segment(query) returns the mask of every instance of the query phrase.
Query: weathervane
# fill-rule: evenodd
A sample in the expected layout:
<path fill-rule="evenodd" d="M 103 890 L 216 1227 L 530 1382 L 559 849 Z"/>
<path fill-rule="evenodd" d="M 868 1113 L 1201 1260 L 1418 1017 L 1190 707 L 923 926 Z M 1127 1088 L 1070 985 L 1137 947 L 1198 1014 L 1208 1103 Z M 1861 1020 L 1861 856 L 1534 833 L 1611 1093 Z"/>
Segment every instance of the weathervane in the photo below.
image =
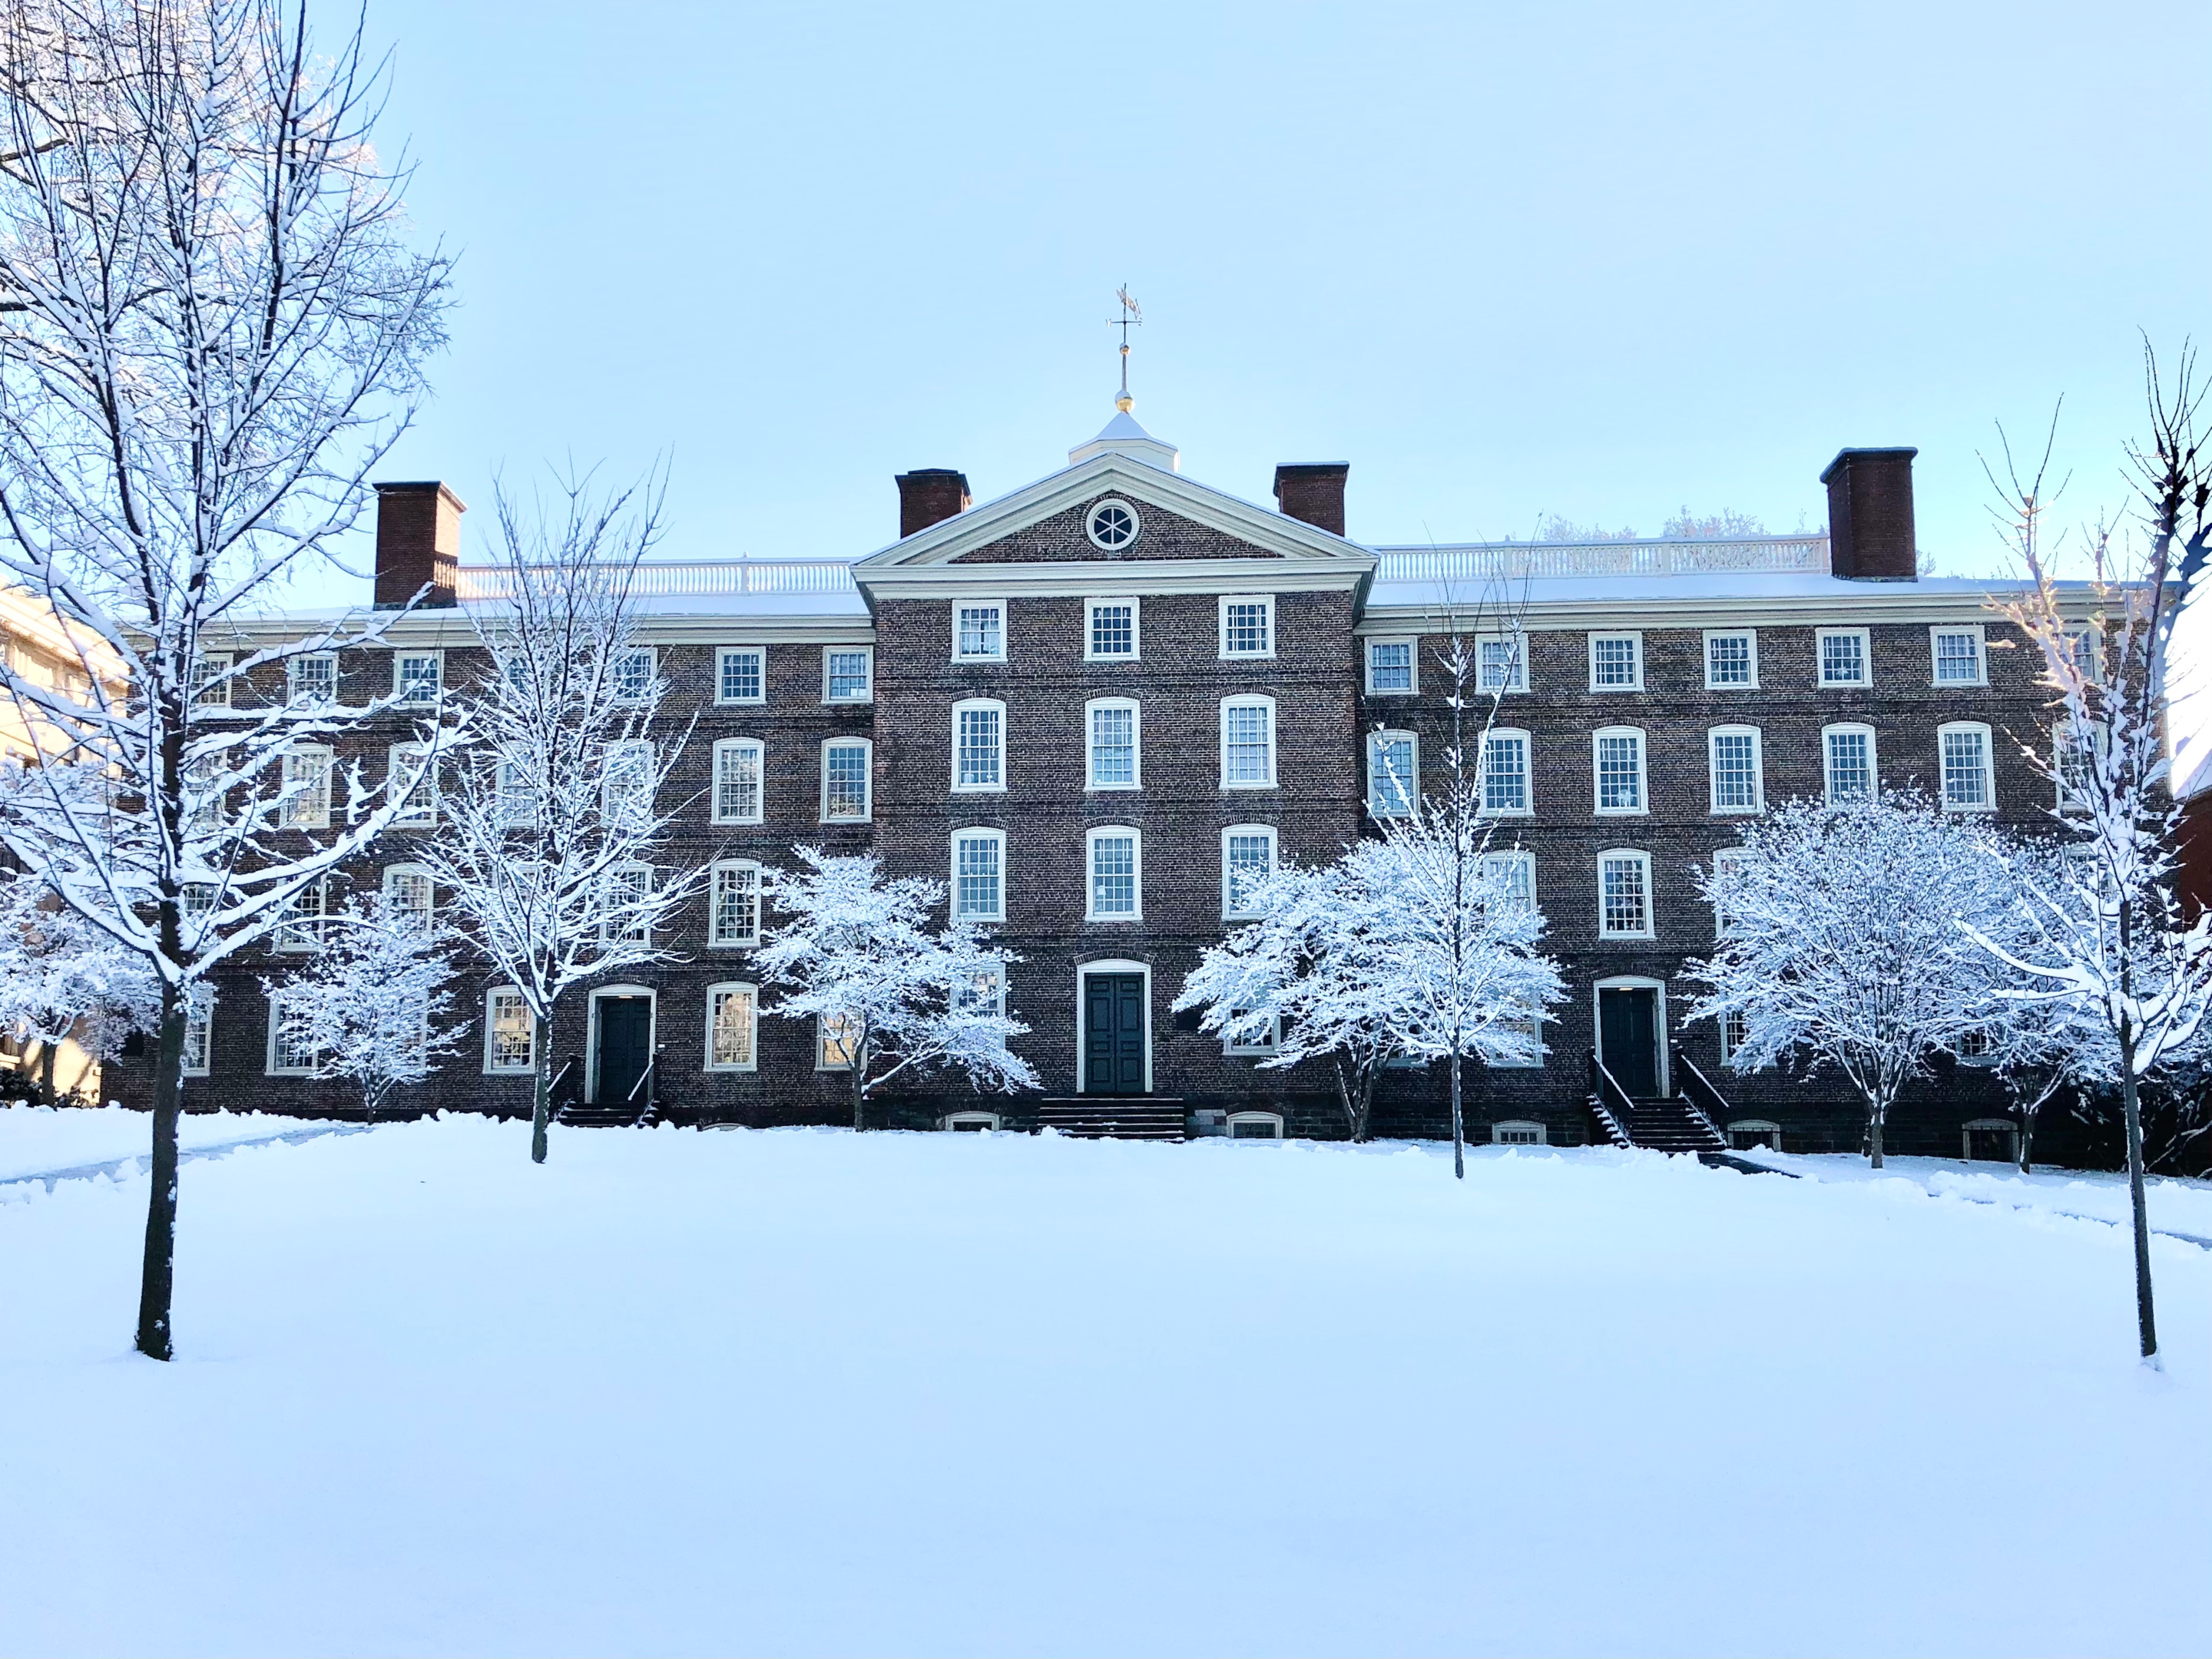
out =
<path fill-rule="evenodd" d="M 1116 403 L 1116 408 L 1127 414 L 1134 403 L 1128 386 L 1129 328 L 1133 325 L 1141 325 L 1143 319 L 1139 304 L 1128 292 L 1126 283 L 1117 289 L 1117 296 L 1122 307 L 1122 313 L 1118 319 L 1109 319 L 1109 325 L 1117 326 L 1121 330 L 1122 337 L 1119 350 L 1121 362 L 1121 386 Z"/>

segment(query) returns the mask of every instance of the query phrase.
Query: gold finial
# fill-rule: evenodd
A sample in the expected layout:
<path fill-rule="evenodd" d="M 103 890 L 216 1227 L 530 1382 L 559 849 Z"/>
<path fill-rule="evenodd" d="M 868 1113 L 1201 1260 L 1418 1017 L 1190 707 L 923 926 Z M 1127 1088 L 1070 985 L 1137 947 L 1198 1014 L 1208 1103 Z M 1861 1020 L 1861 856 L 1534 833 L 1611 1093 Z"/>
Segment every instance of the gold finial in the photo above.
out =
<path fill-rule="evenodd" d="M 1109 324 L 1121 328 L 1122 336 L 1119 349 L 1121 369 L 1121 391 L 1115 400 L 1115 408 L 1124 413 L 1130 412 L 1134 401 L 1128 386 L 1128 361 L 1130 350 L 1127 331 L 1131 325 L 1141 325 L 1143 320 L 1139 304 L 1128 292 L 1125 283 L 1117 291 L 1117 296 L 1123 308 L 1121 315 Z"/>

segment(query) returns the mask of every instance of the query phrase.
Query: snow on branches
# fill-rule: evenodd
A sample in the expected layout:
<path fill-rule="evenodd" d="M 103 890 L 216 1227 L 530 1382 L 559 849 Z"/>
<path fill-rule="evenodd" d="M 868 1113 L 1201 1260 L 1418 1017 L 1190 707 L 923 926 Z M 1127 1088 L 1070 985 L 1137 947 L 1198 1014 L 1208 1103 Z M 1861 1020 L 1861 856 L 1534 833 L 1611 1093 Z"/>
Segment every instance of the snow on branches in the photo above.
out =
<path fill-rule="evenodd" d="M 817 1022 L 825 1065 L 841 1061 L 851 1081 L 855 1130 L 865 1127 L 867 1097 L 904 1071 L 958 1070 L 975 1089 L 1005 1092 L 1040 1086 L 1036 1073 L 1006 1045 L 1030 1028 L 1004 1011 L 1006 969 L 1019 958 L 988 945 L 974 924 L 956 921 L 933 932 L 930 919 L 948 896 L 945 883 L 919 878 L 884 878 L 875 854 L 834 856 L 803 845 L 793 850 L 803 868 L 766 876 L 765 891 L 785 919 L 767 929 L 754 963 L 764 980 L 784 992 L 768 1012 Z"/>

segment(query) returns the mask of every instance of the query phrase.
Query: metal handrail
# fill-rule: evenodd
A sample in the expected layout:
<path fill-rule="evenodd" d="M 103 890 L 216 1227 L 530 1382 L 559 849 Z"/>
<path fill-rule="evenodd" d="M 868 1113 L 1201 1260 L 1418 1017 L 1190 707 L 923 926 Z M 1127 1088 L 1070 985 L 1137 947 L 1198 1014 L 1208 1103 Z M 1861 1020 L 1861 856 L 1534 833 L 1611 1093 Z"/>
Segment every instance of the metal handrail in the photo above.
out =
<path fill-rule="evenodd" d="M 1622 1138 L 1633 1145 L 1632 1130 L 1634 1117 L 1634 1102 L 1605 1066 L 1594 1048 L 1589 1055 L 1591 1105 L 1601 1115 L 1614 1121 Z M 1617 1107 L 1605 1098 L 1607 1089 L 1619 1102 Z"/>
<path fill-rule="evenodd" d="M 1376 580 L 1381 584 L 1446 580 L 1510 580 L 1605 576 L 1664 576 L 1705 574 L 1827 574 L 1830 568 L 1829 538 L 1820 534 L 1698 540 L 1654 538 L 1603 543 L 1527 543 L 1448 544 L 1422 548 L 1381 547 Z"/>
<path fill-rule="evenodd" d="M 1720 1109 L 1721 1117 L 1724 1120 L 1730 1109 L 1728 1100 L 1678 1045 L 1670 1045 L 1670 1057 L 1677 1068 L 1677 1095 L 1723 1146 L 1727 1139 L 1714 1116 L 1698 1101 L 1692 1098 L 1682 1079 L 1685 1073 L 1698 1085 L 1707 1099 Z"/>
<path fill-rule="evenodd" d="M 646 1113 L 651 1110 L 655 1103 L 655 1096 L 649 1085 L 655 1080 L 658 1060 L 657 1050 L 631 1089 L 626 1101 L 627 1105 L 635 1106 L 641 1089 L 646 1091 L 645 1103 L 636 1110 L 635 1121 L 641 1122 Z"/>
<path fill-rule="evenodd" d="M 580 1063 L 579 1057 L 571 1056 L 562 1062 L 548 1085 L 548 1105 L 556 1105 L 561 1103 L 563 1085 L 571 1073 Z"/>

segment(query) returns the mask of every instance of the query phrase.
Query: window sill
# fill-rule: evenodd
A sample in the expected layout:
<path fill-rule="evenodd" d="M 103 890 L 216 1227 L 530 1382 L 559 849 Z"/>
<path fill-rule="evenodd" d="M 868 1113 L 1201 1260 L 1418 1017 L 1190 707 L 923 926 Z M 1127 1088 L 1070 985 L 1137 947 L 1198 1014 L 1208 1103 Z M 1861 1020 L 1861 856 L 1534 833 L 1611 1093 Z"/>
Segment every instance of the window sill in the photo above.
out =
<path fill-rule="evenodd" d="M 951 785 L 949 792 L 953 794 L 1005 794 L 1008 788 L 1004 783 L 994 784 L 956 784 Z"/>

